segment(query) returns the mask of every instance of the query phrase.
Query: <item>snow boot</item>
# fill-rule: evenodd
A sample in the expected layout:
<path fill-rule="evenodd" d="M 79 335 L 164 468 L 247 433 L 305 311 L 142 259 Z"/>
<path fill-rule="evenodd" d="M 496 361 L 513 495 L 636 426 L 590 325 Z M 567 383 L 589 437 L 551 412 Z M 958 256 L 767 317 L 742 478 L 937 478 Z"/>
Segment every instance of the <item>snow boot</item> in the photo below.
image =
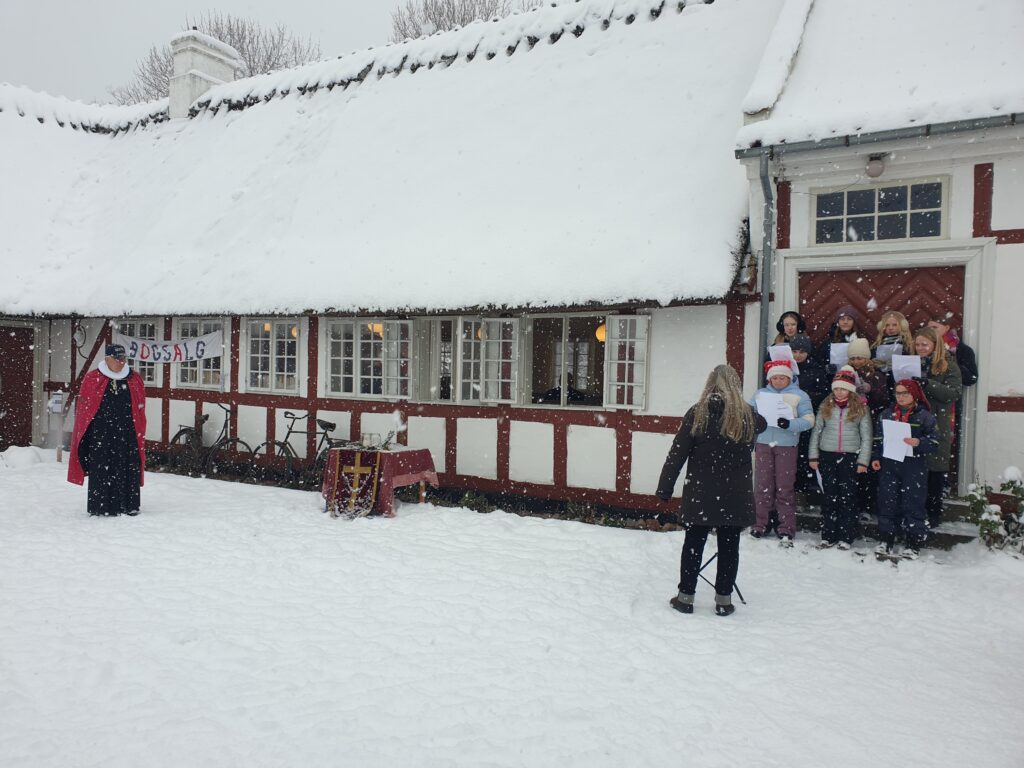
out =
<path fill-rule="evenodd" d="M 728 616 L 735 612 L 735 607 L 732 603 L 731 599 L 731 595 L 720 595 L 716 593 L 715 600 L 715 613 L 719 616 Z"/>
<path fill-rule="evenodd" d="M 779 546 L 782 548 L 792 548 L 794 544 L 792 536 L 787 534 L 779 534 Z"/>
<path fill-rule="evenodd" d="M 817 549 L 822 550 L 831 548 L 838 545 L 836 542 L 825 540 L 824 539 L 817 545 Z"/>
<path fill-rule="evenodd" d="M 836 544 L 837 549 L 845 551 L 852 549 L 852 543 L 844 541 L 841 541 Z"/>
<path fill-rule="evenodd" d="M 755 528 L 751 528 L 750 532 L 750 536 L 756 539 L 760 539 L 765 535 L 765 531 Z"/>
<path fill-rule="evenodd" d="M 688 614 L 693 614 L 694 595 L 689 595 L 680 591 L 677 596 L 670 599 L 670 604 L 673 608 L 681 613 Z"/>

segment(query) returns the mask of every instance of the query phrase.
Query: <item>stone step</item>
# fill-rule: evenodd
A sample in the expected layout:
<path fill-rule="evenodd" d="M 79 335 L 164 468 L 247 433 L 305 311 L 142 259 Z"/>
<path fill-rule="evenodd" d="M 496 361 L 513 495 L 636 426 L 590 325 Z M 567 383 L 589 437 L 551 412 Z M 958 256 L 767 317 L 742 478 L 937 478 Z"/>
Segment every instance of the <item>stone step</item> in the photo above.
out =
<path fill-rule="evenodd" d="M 978 539 L 978 525 L 963 521 L 968 509 L 967 503 L 949 498 L 944 504 L 944 522 L 930 532 L 925 546 L 948 550 L 957 544 L 969 542 Z M 797 494 L 797 524 L 799 530 L 820 531 L 822 526 L 822 517 L 819 494 Z M 878 539 L 877 516 L 869 515 L 867 519 L 861 521 L 861 533 L 867 538 Z"/>

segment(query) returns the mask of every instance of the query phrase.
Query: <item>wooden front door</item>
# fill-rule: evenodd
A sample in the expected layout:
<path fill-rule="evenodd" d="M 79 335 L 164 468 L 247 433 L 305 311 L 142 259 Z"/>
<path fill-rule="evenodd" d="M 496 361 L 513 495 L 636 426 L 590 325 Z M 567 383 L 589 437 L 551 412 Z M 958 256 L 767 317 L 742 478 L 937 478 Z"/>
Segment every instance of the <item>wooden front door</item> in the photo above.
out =
<path fill-rule="evenodd" d="M 899 311 L 907 317 L 912 332 L 926 324 L 932 314 L 940 311 L 951 313 L 949 325 L 962 332 L 964 293 L 964 268 L 959 266 L 904 269 L 866 270 L 840 270 L 799 273 L 800 312 L 807 322 L 807 333 L 816 344 L 821 342 L 836 319 L 837 310 L 844 305 L 851 305 L 860 313 L 864 322 L 858 324 L 862 333 L 873 343 L 877 334 L 876 324 L 887 310 Z"/>
<path fill-rule="evenodd" d="M 14 445 L 25 446 L 30 444 L 32 439 L 34 344 L 34 332 L 31 328 L 9 327 L 0 327 L 0 451 Z"/>

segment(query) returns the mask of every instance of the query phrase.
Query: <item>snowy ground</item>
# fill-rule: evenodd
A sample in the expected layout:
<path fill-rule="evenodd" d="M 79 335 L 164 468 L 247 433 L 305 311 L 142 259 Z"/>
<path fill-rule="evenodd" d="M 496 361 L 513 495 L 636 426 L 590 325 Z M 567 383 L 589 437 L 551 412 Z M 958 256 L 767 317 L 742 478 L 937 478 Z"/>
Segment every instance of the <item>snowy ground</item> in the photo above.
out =
<path fill-rule="evenodd" d="M 317 494 L 150 474 L 144 491 L 142 516 L 95 520 L 84 513 L 84 490 L 67 484 L 51 455 L 25 451 L 0 456 L 0 762 L 2 766 L 592 766 L 1021 766 L 1024 605 L 1024 563 L 972 544 L 895 567 L 841 552 L 812 550 L 817 536 L 802 536 L 793 551 L 744 538 L 739 582 L 749 603 L 725 620 L 712 614 L 712 589 L 701 583 L 696 614 L 684 617 L 670 609 L 682 536 L 424 506 L 402 506 L 396 519 L 333 520 L 321 513 Z"/>

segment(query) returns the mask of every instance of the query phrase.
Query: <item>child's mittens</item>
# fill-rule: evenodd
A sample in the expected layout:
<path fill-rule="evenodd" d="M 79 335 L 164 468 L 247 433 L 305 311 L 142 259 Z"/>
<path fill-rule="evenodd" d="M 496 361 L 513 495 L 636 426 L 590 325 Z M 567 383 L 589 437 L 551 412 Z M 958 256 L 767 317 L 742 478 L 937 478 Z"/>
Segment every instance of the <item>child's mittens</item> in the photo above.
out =
<path fill-rule="evenodd" d="M 790 420 L 780 416 L 777 420 L 777 426 L 782 429 L 788 430 L 790 424 Z"/>

